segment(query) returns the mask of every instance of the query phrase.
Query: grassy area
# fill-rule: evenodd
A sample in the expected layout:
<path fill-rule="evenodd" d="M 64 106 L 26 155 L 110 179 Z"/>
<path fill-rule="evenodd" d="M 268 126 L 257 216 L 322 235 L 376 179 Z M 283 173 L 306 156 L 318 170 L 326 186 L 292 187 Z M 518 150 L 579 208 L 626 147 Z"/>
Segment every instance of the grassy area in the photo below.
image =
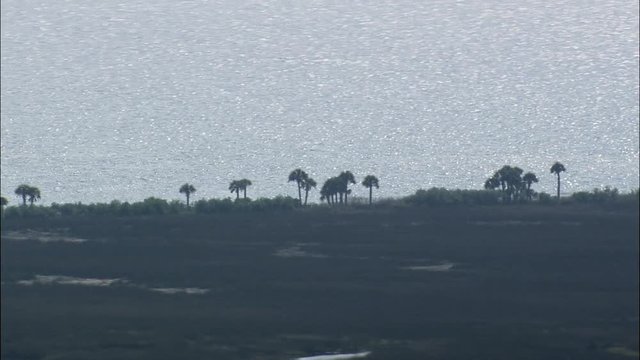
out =
<path fill-rule="evenodd" d="M 286 359 L 335 352 L 372 351 L 368 359 L 616 359 L 638 353 L 638 207 L 606 207 L 593 205 L 535 206 L 530 204 L 502 206 L 406 206 L 298 209 L 285 211 L 169 214 L 160 216 L 106 216 L 16 217 L 3 221 L 1 249 L 2 309 L 2 359 L 164 359 L 187 358 L 234 359 Z M 120 279 L 107 286 L 87 286 L 77 278 Z M 41 276 L 67 275 L 65 284 Z M 200 290 L 189 295 L 184 288 Z"/>

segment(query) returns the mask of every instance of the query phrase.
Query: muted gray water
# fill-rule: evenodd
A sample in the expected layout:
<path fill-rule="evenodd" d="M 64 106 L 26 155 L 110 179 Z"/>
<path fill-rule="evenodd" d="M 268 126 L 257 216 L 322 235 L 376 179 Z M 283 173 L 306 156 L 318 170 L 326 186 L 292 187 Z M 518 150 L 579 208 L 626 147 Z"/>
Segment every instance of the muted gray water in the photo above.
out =
<path fill-rule="evenodd" d="M 254 181 L 248 196 L 296 195 L 294 185 L 285 183 L 289 171 L 298 166 L 307 170 L 319 183 L 345 169 L 353 170 L 359 180 L 369 172 L 381 178 L 380 196 L 399 196 L 432 186 L 480 188 L 488 175 L 505 163 L 538 173 L 537 191 L 553 192 L 555 181 L 548 168 L 558 159 L 567 167 L 563 191 L 570 192 L 608 185 L 627 190 L 639 187 L 638 2 L 629 0 L 451 1 L 378 0 L 372 1 L 120 1 L 2 0 L 1 193 L 10 197 L 18 183 L 30 183 L 41 188 L 44 202 L 138 200 L 150 196 L 179 199 L 178 186 L 187 181 L 199 188 L 195 198 L 228 196 L 228 182 L 243 176 Z M 366 196 L 367 190 L 357 185 L 355 195 Z"/>

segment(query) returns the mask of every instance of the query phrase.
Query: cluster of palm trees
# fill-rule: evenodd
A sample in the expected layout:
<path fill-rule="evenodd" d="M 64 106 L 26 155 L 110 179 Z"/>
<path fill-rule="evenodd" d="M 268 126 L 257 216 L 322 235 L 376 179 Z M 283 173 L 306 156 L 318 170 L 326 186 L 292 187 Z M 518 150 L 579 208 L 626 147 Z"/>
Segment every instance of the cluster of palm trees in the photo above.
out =
<path fill-rule="evenodd" d="M 320 192 L 322 201 L 326 200 L 328 204 L 347 204 L 348 200 L 348 196 L 351 192 L 348 185 L 357 183 L 354 176 L 350 171 L 345 171 L 336 177 L 332 177 L 325 182 Z M 317 186 L 317 182 L 299 167 L 289 173 L 288 182 L 295 182 L 298 190 L 298 204 L 302 206 L 307 206 L 309 192 Z M 240 200 L 240 191 L 242 191 L 245 200 L 247 197 L 247 187 L 251 186 L 252 182 L 248 179 L 232 180 L 228 188 L 231 192 L 236 194 L 236 200 Z M 379 181 L 374 175 L 367 175 L 361 184 L 369 189 L 369 204 L 372 204 L 372 188 L 379 188 Z M 192 184 L 186 183 L 179 188 L 179 193 L 184 194 L 186 197 L 187 208 L 190 206 L 190 195 L 196 192 L 196 188 Z M 304 190 L 304 201 L 302 195 Z"/>
<path fill-rule="evenodd" d="M 17 186 L 14 192 L 16 195 L 21 197 L 24 205 L 26 205 L 27 199 L 31 205 L 38 200 L 41 199 L 41 195 L 40 190 L 36 187 L 24 184 Z"/>
<path fill-rule="evenodd" d="M 525 173 L 521 168 L 505 165 L 485 181 L 484 188 L 492 190 L 500 189 L 509 201 L 516 201 L 525 196 L 528 200 L 532 199 L 534 192 L 531 188 L 532 183 L 537 183 L 538 179 L 534 173 L 530 172 Z M 329 178 L 320 189 L 321 201 L 326 201 L 330 205 L 348 203 L 348 196 L 352 192 L 348 185 L 356 184 L 355 176 L 349 170 L 341 172 L 338 176 Z M 309 191 L 317 186 L 317 182 L 301 169 L 297 168 L 289 174 L 288 181 L 297 183 L 299 205 L 307 205 Z M 14 193 L 21 198 L 24 206 L 29 201 L 31 205 L 42 197 L 39 188 L 23 184 L 15 189 Z M 236 194 L 236 200 L 240 199 L 240 191 L 243 191 L 243 198 L 247 199 L 247 188 L 253 184 L 249 179 L 232 180 L 228 188 L 231 192 Z M 374 175 L 366 175 L 361 184 L 369 190 L 369 204 L 372 204 L 373 188 L 379 188 L 379 181 Z M 560 199 L 560 173 L 567 170 L 561 162 L 555 162 L 549 171 L 557 176 L 557 198 Z M 188 208 L 190 205 L 190 196 L 197 191 L 193 184 L 185 183 L 179 189 L 179 193 L 185 194 Z M 0 204 L 3 209 L 9 203 L 5 197 L 0 197 Z M 303 190 L 305 194 L 303 202 L 302 197 Z"/>
<path fill-rule="evenodd" d="M 236 193 L 236 200 L 238 200 L 240 195 L 239 196 L 240 191 L 243 191 L 243 198 L 246 199 L 247 197 L 247 187 L 252 185 L 251 181 L 247 179 L 242 179 L 238 180 L 233 180 L 230 184 L 228 189 L 229 189 L 231 193 Z"/>
<path fill-rule="evenodd" d="M 317 186 L 316 182 L 313 178 L 309 177 L 307 173 L 299 168 L 297 168 L 290 173 L 288 178 L 288 182 L 296 182 L 298 190 L 299 199 L 298 200 L 300 205 L 304 205 L 307 205 L 308 195 L 309 191 Z M 305 195 L 304 204 L 303 204 L 302 199 L 302 190 L 305 190 Z"/>
<path fill-rule="evenodd" d="M 348 204 L 348 195 L 351 194 L 351 189 L 349 189 L 349 184 L 357 184 L 354 175 L 349 171 L 343 171 L 338 176 L 330 178 L 322 185 L 320 192 L 322 201 L 326 200 L 328 204 L 332 205 L 335 204 Z M 372 204 L 372 187 L 379 188 L 379 181 L 374 175 L 367 175 L 361 184 L 369 189 L 369 204 Z"/>
<path fill-rule="evenodd" d="M 523 175 L 523 170 L 518 167 L 513 167 L 506 165 L 493 174 L 494 175 L 485 181 L 484 188 L 490 190 L 500 189 L 503 193 L 508 201 L 516 201 L 525 196 L 528 200 L 532 199 L 534 192 L 531 188 L 531 185 L 539 181 L 536 175 L 532 172 L 528 172 Z M 557 198 L 560 199 L 560 173 L 566 171 L 564 165 L 556 161 L 551 168 L 551 173 L 555 173 L 558 179 L 557 192 Z"/>

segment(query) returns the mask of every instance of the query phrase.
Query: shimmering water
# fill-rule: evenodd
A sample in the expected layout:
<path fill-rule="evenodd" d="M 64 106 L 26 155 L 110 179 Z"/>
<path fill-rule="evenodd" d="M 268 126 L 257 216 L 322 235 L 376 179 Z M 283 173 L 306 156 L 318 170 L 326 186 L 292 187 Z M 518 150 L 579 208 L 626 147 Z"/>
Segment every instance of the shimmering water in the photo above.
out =
<path fill-rule="evenodd" d="M 181 198 L 177 188 L 186 181 L 197 186 L 196 198 L 228 196 L 228 181 L 244 177 L 254 180 L 248 196 L 296 195 L 295 186 L 286 182 L 288 172 L 297 166 L 306 169 L 319 183 L 347 168 L 360 179 L 369 172 L 381 178 L 380 196 L 399 196 L 432 186 L 480 188 L 486 177 L 505 163 L 538 173 L 537 191 L 553 192 L 555 181 L 548 168 L 558 159 L 568 167 L 563 179 L 566 193 L 610 184 L 626 191 L 639 186 L 638 1 L 621 0 L 508 0 L 242 1 L 186 1 L 2 0 L 1 192 L 8 197 L 20 182 L 39 186 L 45 202 L 137 200 L 150 196 Z M 358 185 L 354 193 L 365 197 L 367 191 Z"/>

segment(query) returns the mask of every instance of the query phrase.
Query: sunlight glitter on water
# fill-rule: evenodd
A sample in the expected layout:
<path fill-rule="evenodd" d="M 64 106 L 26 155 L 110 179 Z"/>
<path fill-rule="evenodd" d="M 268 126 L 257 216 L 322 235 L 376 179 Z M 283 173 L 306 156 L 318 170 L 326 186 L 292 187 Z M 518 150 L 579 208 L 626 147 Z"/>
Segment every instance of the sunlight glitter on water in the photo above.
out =
<path fill-rule="evenodd" d="M 280 2 L 275 0 L 243 5 L 235 1 L 152 1 L 66 2 L 3 0 L 2 4 L 0 144 L 2 194 L 7 197 L 21 182 L 36 185 L 43 191 L 43 202 L 138 200 L 151 196 L 178 198 L 177 187 L 187 181 L 198 187 L 198 197 L 228 197 L 227 185 L 232 179 L 245 177 L 254 181 L 249 197 L 295 195 L 296 190 L 285 181 L 289 171 L 301 166 L 320 183 L 348 168 L 360 178 L 370 172 L 382 180 L 378 196 L 402 196 L 427 187 L 481 188 L 485 178 L 505 163 L 535 172 L 541 180 L 534 190 L 553 193 L 555 181 L 548 168 L 556 159 L 567 165 L 562 191 L 567 193 L 610 185 L 625 191 L 639 187 L 638 1 L 602 0 L 585 7 L 583 1 L 438 1 L 386 0 L 375 2 Z M 354 196 L 367 196 L 365 188 L 356 186 Z M 310 201 L 318 201 L 318 191 L 310 193 Z"/>

